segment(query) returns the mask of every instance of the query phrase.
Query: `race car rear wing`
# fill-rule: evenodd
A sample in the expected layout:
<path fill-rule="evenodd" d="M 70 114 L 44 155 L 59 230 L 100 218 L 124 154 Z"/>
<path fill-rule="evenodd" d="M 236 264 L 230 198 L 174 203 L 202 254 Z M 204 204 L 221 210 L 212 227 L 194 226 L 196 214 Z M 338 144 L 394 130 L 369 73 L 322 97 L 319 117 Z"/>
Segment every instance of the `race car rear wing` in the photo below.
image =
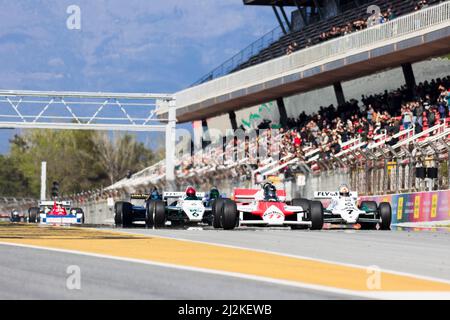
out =
<path fill-rule="evenodd" d="M 184 192 L 164 192 L 163 195 L 163 200 L 165 200 L 171 198 L 181 198 L 185 196 L 187 194 Z M 196 195 L 199 198 L 204 198 L 206 193 L 204 192 L 197 192 Z"/>
<path fill-rule="evenodd" d="M 314 192 L 314 198 L 317 199 L 328 199 L 339 196 L 339 192 L 317 191 L 319 192 Z M 350 192 L 350 196 L 356 198 L 358 197 L 358 193 L 356 192 Z"/>
<path fill-rule="evenodd" d="M 258 200 L 263 197 L 263 190 L 261 189 L 235 189 L 234 192 L 233 196 L 234 201 L 239 202 L 246 202 L 254 200 Z M 281 202 L 286 200 L 286 194 L 285 190 L 277 190 L 277 196 Z"/>
<path fill-rule="evenodd" d="M 53 206 L 55 203 L 55 201 L 51 200 L 42 200 L 44 201 L 39 201 L 38 205 L 39 207 L 44 206 Z M 70 207 L 71 205 L 71 201 L 56 201 L 56 204 L 65 207 Z"/>

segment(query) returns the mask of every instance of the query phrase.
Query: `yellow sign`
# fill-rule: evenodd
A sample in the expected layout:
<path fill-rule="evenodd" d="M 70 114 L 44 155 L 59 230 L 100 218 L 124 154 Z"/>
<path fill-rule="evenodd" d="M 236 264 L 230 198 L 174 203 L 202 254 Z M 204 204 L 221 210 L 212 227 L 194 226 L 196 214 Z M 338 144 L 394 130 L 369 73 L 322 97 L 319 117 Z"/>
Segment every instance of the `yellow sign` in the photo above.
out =
<path fill-rule="evenodd" d="M 415 198 L 414 205 L 414 219 L 418 219 L 420 215 L 420 201 L 421 199 L 419 195 L 418 194 Z"/>
<path fill-rule="evenodd" d="M 437 210 L 438 198 L 438 194 L 433 194 L 435 195 L 432 195 L 431 213 L 431 218 L 435 218 L 437 215 Z"/>
<path fill-rule="evenodd" d="M 397 214 L 397 220 L 401 220 L 402 219 L 403 207 L 404 199 L 403 197 L 399 197 L 398 201 Z"/>

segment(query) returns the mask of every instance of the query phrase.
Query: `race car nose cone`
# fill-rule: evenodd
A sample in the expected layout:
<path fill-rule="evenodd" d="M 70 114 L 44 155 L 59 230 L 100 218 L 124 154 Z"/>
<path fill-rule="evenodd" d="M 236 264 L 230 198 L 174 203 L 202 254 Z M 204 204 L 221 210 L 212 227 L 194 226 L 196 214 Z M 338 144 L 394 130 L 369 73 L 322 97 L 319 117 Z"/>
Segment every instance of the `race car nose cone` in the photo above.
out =
<path fill-rule="evenodd" d="M 271 225 L 281 225 L 284 223 L 285 217 L 283 213 L 280 209 L 275 206 L 270 206 L 265 212 L 263 216 L 263 220 L 267 223 Z"/>

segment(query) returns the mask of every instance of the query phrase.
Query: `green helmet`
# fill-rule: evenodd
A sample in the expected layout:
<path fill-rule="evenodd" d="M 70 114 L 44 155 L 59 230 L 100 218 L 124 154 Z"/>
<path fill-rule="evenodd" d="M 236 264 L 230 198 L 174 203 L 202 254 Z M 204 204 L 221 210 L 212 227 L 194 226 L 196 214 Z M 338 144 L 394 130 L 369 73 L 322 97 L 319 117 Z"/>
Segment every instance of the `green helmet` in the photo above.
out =
<path fill-rule="evenodd" d="M 210 190 L 210 198 L 212 199 L 216 199 L 220 197 L 220 193 L 218 189 L 216 188 L 214 188 Z"/>

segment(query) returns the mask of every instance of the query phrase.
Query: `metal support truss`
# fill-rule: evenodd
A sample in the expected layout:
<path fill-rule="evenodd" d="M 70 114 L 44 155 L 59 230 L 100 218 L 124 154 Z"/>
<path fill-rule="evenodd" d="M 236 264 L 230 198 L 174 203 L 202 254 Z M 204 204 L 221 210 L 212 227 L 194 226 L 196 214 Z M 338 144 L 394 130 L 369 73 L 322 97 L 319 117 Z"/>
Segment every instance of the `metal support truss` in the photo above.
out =
<path fill-rule="evenodd" d="M 172 94 L 110 93 L 76 92 L 32 91 L 0 90 L 0 128 L 13 129 L 42 129 L 75 130 L 125 131 L 142 132 L 164 132 L 166 136 L 166 180 L 174 180 L 174 162 L 175 156 L 174 152 L 176 116 L 175 111 L 176 105 Z M 164 119 L 156 117 L 155 106 L 161 102 L 166 102 L 169 106 L 168 118 Z"/>

